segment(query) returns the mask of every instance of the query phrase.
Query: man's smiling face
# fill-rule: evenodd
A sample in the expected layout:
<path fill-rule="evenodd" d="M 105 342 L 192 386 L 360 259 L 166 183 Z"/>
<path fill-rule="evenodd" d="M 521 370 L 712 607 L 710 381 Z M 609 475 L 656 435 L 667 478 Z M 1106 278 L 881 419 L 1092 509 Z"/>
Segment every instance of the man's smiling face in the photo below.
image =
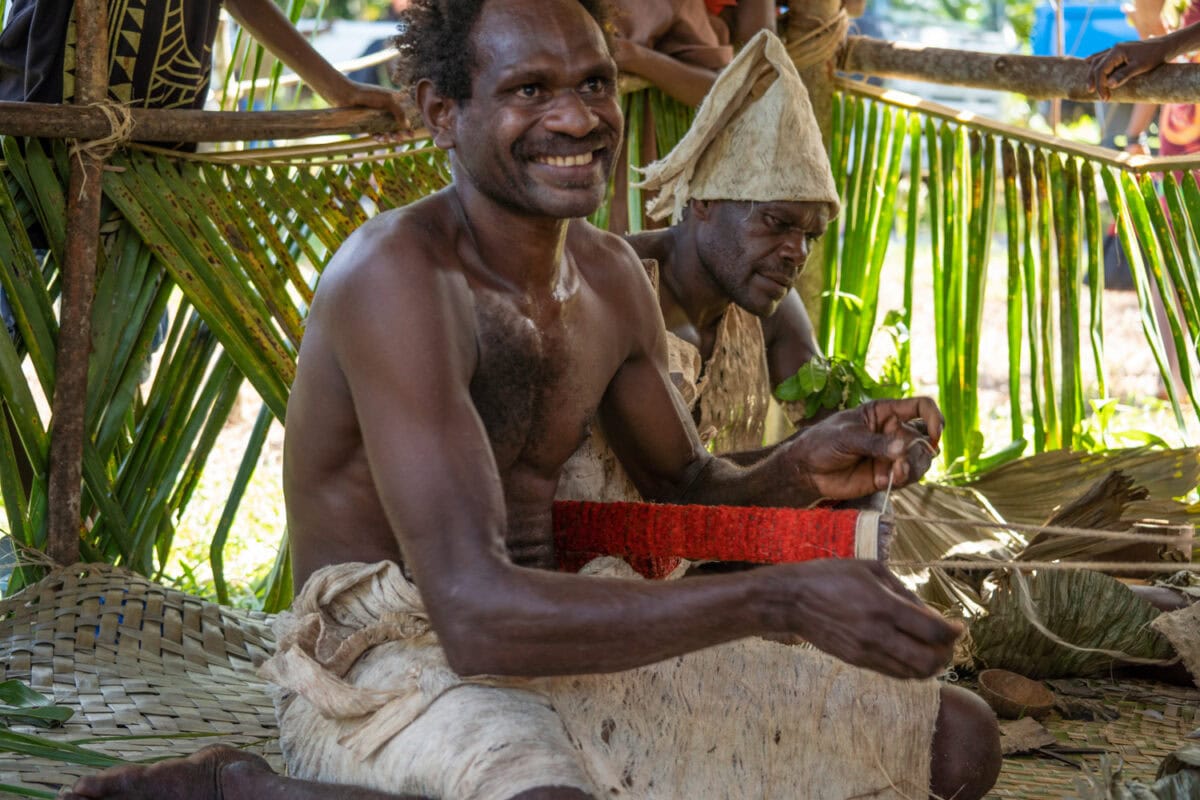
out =
<path fill-rule="evenodd" d="M 493 0 L 485 5 L 471 33 L 476 66 L 470 98 L 459 103 L 453 133 L 457 165 L 478 190 L 505 207 L 524 213 L 561 219 L 588 216 L 603 202 L 615 156 L 619 148 L 623 121 L 616 95 L 616 69 L 600 27 L 575 0 Z"/>

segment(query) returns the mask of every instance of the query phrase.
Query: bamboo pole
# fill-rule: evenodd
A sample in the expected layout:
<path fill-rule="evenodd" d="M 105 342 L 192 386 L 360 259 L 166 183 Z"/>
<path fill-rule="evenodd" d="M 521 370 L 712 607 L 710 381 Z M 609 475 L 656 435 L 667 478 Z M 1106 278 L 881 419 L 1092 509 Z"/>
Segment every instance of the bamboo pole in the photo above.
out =
<path fill-rule="evenodd" d="M 1097 100 L 1096 94 L 1087 91 L 1088 62 L 1082 59 L 982 53 L 920 46 L 849 36 L 838 61 L 838 68 L 846 72 L 1012 92 L 1034 99 L 1064 98 L 1087 101 Z M 1111 99 L 1118 102 L 1189 103 L 1200 101 L 1200 66 L 1189 64 L 1165 64 L 1113 90 Z"/>
<path fill-rule="evenodd" d="M 83 148 L 72 155 L 70 166 L 67 231 L 59 332 L 57 341 L 55 386 L 52 401 L 52 426 L 49 455 L 47 555 L 62 565 L 79 561 L 81 512 L 82 469 L 88 364 L 91 348 L 91 317 L 93 305 L 101 210 L 103 158 Z M 84 107 L 107 99 L 107 0 L 76 0 L 74 8 L 77 36 L 76 107 Z"/>
<path fill-rule="evenodd" d="M 1054 55 L 1062 58 L 1065 54 L 1065 19 L 1064 0 L 1060 0 L 1054 4 L 1055 20 L 1054 36 L 1055 42 Z M 1056 97 L 1051 102 L 1051 130 L 1054 135 L 1058 135 L 1058 129 L 1062 120 L 1062 105 L 1061 98 Z"/>
<path fill-rule="evenodd" d="M 132 140 L 148 142 L 204 142 L 294 139 L 331 134 L 377 134 L 397 131 L 396 119 L 388 112 L 368 109 L 326 109 L 310 111 L 211 112 L 179 109 L 148 109 L 134 108 L 129 111 L 133 122 Z M 99 109 L 57 104 L 0 102 L 0 134 L 57 138 L 97 139 L 110 135 L 112 127 L 108 117 Z"/>

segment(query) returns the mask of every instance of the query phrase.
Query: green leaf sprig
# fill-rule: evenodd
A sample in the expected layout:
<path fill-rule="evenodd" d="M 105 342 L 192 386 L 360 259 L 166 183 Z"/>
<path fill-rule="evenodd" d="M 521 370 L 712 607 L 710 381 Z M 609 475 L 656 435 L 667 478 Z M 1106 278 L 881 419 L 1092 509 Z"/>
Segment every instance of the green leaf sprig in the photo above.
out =
<path fill-rule="evenodd" d="M 779 384 L 775 390 L 776 399 L 786 402 L 803 402 L 806 417 L 810 419 L 823 411 L 835 411 L 853 407 L 873 399 L 897 398 L 903 395 L 900 387 L 894 384 L 876 381 L 860 366 L 849 360 L 837 357 L 826 359 L 818 355 L 801 367 L 796 373 Z"/>

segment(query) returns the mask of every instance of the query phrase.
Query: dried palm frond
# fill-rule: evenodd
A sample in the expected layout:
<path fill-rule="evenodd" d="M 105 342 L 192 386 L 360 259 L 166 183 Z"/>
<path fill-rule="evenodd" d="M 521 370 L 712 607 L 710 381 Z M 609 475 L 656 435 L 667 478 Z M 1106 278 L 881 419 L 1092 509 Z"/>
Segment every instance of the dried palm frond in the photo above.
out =
<path fill-rule="evenodd" d="M 1158 521 L 1163 518 L 1131 515 L 1130 509 L 1137 502 L 1140 514 L 1154 508 L 1166 512 L 1185 505 L 1171 501 L 1147 502 L 1149 493 L 1144 487 L 1135 485 L 1133 478 L 1118 470 L 1114 470 L 1090 486 L 1083 494 L 1057 510 L 1044 524 L 1048 527 L 1074 528 L 1084 530 L 1152 533 L 1158 535 L 1171 534 L 1170 528 Z M 1140 544 L 1136 542 L 1037 533 L 1017 556 L 1018 560 L 1045 561 L 1062 559 L 1119 561 L 1190 560 L 1191 544 L 1182 538 L 1178 547 L 1156 543 Z M 1156 519 L 1156 524 L 1138 523 L 1138 519 Z"/>
<path fill-rule="evenodd" d="M 1200 751 L 1193 744 L 1168 757 L 1164 764 L 1172 762 L 1183 765 L 1166 775 L 1161 768 L 1154 783 L 1147 785 L 1138 781 L 1122 780 L 1122 761 L 1107 754 L 1101 756 L 1097 768 L 1085 762 L 1082 766 L 1082 776 L 1074 780 L 1078 800 L 1189 800 L 1200 796 Z"/>
<path fill-rule="evenodd" d="M 985 521 L 1005 522 L 981 495 L 969 488 L 924 483 L 906 487 L 890 497 L 896 516 L 896 534 L 890 550 L 890 560 L 914 562 L 936 561 L 962 554 L 970 554 L 972 560 L 991 557 L 1006 561 L 1025 543 L 1021 536 L 1003 528 L 988 528 Z M 925 601 L 942 610 L 958 609 L 967 614 L 977 613 L 981 608 L 980 586 L 983 575 L 933 568 L 914 576 L 919 583 L 918 593 Z M 979 520 L 985 523 L 978 526 L 951 525 L 947 520 Z"/>
<path fill-rule="evenodd" d="M 991 506 L 986 497 L 969 487 L 950 486 L 928 482 L 907 487 L 892 494 L 890 499 L 895 513 L 900 517 L 896 524 L 896 537 L 891 550 L 891 559 L 898 561 L 934 561 L 967 550 L 975 552 L 993 551 L 1000 547 L 1013 551 L 1025 545 L 1020 535 L 1001 527 L 988 528 L 988 521 L 1001 525 L 1007 521 Z M 980 525 L 964 526 L 950 521 L 978 520 Z M 983 545 L 977 548 L 963 547 L 971 542 Z"/>
<path fill-rule="evenodd" d="M 1146 501 L 1130 499 L 1127 515 L 1141 514 L 1141 509 L 1154 510 L 1150 518 L 1161 518 L 1156 514 L 1160 509 L 1172 520 L 1192 515 L 1187 506 L 1173 510 L 1167 501 L 1187 495 L 1200 482 L 1200 448 L 1157 450 L 1142 447 L 1091 453 L 1058 450 L 1042 453 L 1003 465 L 978 476 L 968 484 L 987 498 L 989 503 L 1009 522 L 1039 526 L 1058 509 L 1076 499 L 1084 487 L 1092 485 L 1114 471 L 1120 471 L 1149 493 Z"/>

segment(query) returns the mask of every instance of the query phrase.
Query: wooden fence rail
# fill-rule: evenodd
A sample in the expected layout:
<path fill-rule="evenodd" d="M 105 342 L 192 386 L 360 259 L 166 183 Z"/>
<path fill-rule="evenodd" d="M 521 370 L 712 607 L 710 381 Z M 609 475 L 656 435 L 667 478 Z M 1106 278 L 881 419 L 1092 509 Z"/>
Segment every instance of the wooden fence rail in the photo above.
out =
<path fill-rule="evenodd" d="M 838 67 L 847 72 L 1016 93 L 1037 100 L 1060 98 L 1076 100 L 1095 100 L 1096 96 L 1087 90 L 1088 61 L 1078 58 L 995 54 L 937 48 L 851 36 L 840 53 Z M 1165 64 L 1113 90 L 1111 100 L 1125 102 L 1170 103 L 1200 101 L 1200 64 Z"/>

